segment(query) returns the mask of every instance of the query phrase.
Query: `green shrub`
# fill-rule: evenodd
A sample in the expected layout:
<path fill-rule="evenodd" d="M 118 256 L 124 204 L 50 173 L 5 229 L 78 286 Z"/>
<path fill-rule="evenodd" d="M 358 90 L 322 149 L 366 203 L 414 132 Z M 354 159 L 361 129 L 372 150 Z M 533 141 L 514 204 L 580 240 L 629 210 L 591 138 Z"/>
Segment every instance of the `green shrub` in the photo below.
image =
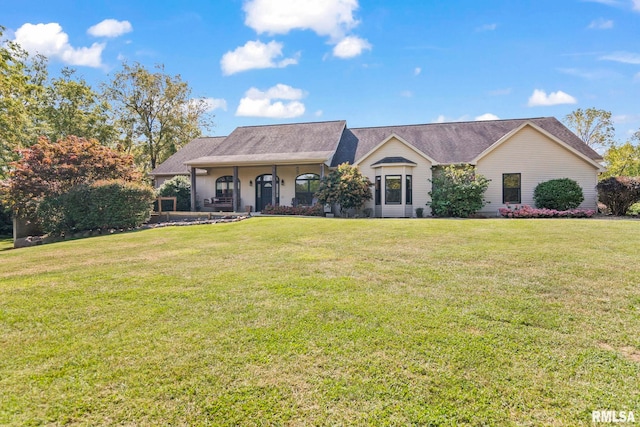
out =
<path fill-rule="evenodd" d="M 612 177 L 604 179 L 597 184 L 597 189 L 600 202 L 607 206 L 615 216 L 624 216 L 633 204 L 640 202 L 640 178 L 622 177 Z"/>
<path fill-rule="evenodd" d="M 322 179 L 318 191 L 314 194 L 320 204 L 339 204 L 343 214 L 350 209 L 360 209 L 366 202 L 372 198 L 371 187 L 373 185 L 366 176 L 362 175 L 358 167 L 344 162 Z"/>
<path fill-rule="evenodd" d="M 419 218 L 423 218 L 424 216 L 424 208 L 420 207 L 418 208 L 416 208 L 416 217 Z"/>
<path fill-rule="evenodd" d="M 158 188 L 157 193 L 159 197 L 177 197 L 176 209 L 179 211 L 191 211 L 191 185 L 189 177 L 179 175 L 166 181 Z M 163 211 L 167 210 L 163 204 Z"/>
<path fill-rule="evenodd" d="M 629 215 L 635 216 L 639 216 L 640 214 L 640 203 L 635 203 L 635 204 L 631 206 L 628 210 L 626 214 Z"/>
<path fill-rule="evenodd" d="M 443 217 L 461 217 L 466 218 L 480 210 L 487 203 L 484 198 L 484 194 L 488 187 L 490 180 L 483 176 L 475 173 L 475 169 L 469 165 L 451 165 L 435 172 L 432 181 L 432 189 L 429 193 L 432 201 L 426 204 L 430 205 L 434 216 Z"/>
<path fill-rule="evenodd" d="M 568 178 L 562 178 L 560 179 L 555 179 L 540 183 L 536 187 L 534 191 L 534 200 L 536 208 L 548 209 L 552 209 L 561 211 L 573 209 L 577 208 L 583 201 L 584 197 L 582 189 L 576 181 Z"/>
<path fill-rule="evenodd" d="M 120 228 L 133 228 L 141 225 L 149 219 L 152 202 L 155 196 L 152 188 L 144 185 L 116 180 L 110 181 L 98 181 L 89 185 L 82 184 L 57 197 L 46 198 L 40 205 L 37 214 L 40 222 L 45 232 L 53 235 L 69 232 L 88 230 Z"/>
<path fill-rule="evenodd" d="M 5 235 L 11 235 L 13 231 L 13 226 L 11 214 L 10 209 L 6 207 L 0 203 L 0 236 Z"/>

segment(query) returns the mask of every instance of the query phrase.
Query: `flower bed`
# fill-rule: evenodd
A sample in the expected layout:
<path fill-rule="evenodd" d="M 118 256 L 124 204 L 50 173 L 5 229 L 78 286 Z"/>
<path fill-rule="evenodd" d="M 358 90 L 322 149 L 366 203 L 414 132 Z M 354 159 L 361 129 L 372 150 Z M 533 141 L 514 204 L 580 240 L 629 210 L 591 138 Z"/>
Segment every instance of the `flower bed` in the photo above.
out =
<path fill-rule="evenodd" d="M 499 208 L 499 212 L 502 217 L 509 218 L 589 218 L 596 214 L 596 210 L 591 210 L 573 209 L 560 211 L 552 209 L 542 209 L 536 208 L 526 205 L 512 207 L 508 206 L 504 208 Z"/>
<path fill-rule="evenodd" d="M 288 206 L 283 206 L 275 205 L 277 206 L 267 205 L 262 212 L 263 214 L 280 215 L 291 215 L 314 216 L 323 216 L 324 214 L 323 206 L 321 204 L 317 204 L 313 206 L 300 206 L 296 207 Z"/>

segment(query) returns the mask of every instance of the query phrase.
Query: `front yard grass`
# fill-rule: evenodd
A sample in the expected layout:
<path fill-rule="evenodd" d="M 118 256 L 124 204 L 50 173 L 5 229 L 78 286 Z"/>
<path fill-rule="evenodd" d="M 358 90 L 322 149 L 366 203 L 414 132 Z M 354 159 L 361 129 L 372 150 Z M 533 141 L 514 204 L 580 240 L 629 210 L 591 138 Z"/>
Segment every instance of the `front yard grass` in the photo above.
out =
<path fill-rule="evenodd" d="M 639 223 L 635 221 L 573 220 L 347 220 L 262 217 L 237 223 L 167 228 L 71 241 L 0 253 L 0 425 L 448 425 L 591 425 L 592 410 L 632 411 L 640 420 L 640 269 L 638 262 Z"/>
<path fill-rule="evenodd" d="M 0 236 L 0 251 L 8 250 L 13 248 L 13 239 L 10 237 Z"/>

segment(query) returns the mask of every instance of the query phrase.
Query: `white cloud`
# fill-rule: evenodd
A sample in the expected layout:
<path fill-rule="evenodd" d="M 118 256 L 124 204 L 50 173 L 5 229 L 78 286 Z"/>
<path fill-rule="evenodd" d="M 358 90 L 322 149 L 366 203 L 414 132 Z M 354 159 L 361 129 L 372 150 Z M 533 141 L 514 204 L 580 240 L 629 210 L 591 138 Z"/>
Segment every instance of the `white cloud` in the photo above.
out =
<path fill-rule="evenodd" d="M 612 29 L 614 26 L 614 21 L 612 20 L 606 20 L 602 18 L 600 18 L 591 22 L 587 28 L 590 29 Z"/>
<path fill-rule="evenodd" d="M 91 27 L 87 31 L 87 33 L 95 37 L 110 37 L 108 38 L 116 37 L 130 32 L 134 29 L 129 21 L 118 21 L 114 19 L 106 19 L 101 22 Z"/>
<path fill-rule="evenodd" d="M 640 54 L 621 51 L 620 51 L 605 55 L 599 58 L 601 60 L 605 60 L 619 62 L 629 64 L 640 65 Z"/>
<path fill-rule="evenodd" d="M 341 38 L 359 23 L 354 17 L 354 11 L 358 9 L 358 0 L 247 0 L 243 7 L 246 14 L 245 24 L 259 33 L 280 34 L 285 34 L 294 29 L 309 29 L 322 36 L 329 36 L 336 40 Z"/>
<path fill-rule="evenodd" d="M 400 94 L 402 97 L 409 98 L 413 97 L 413 92 L 408 90 L 405 90 L 400 93 Z"/>
<path fill-rule="evenodd" d="M 333 51 L 333 55 L 337 57 L 345 59 L 352 58 L 358 56 L 365 50 L 371 50 L 372 48 L 371 44 L 367 40 L 360 38 L 356 36 L 348 36 L 343 39 L 334 47 Z"/>
<path fill-rule="evenodd" d="M 421 74 L 422 70 L 420 67 L 416 67 L 414 70 L 414 76 L 417 76 Z"/>
<path fill-rule="evenodd" d="M 221 109 L 224 111 L 228 110 L 227 109 L 227 102 L 225 99 L 207 98 L 201 98 L 200 101 L 202 101 L 206 107 L 206 111 L 209 112 L 213 111 L 217 109 Z"/>
<path fill-rule="evenodd" d="M 228 75 L 252 69 L 277 68 L 283 68 L 289 65 L 297 64 L 298 60 L 295 58 L 286 58 L 276 62 L 276 59 L 283 56 L 282 50 L 283 46 L 280 42 L 272 41 L 266 44 L 259 41 L 249 41 L 243 46 L 237 48 L 224 54 L 221 60 L 221 67 L 224 75 Z"/>
<path fill-rule="evenodd" d="M 441 123 L 462 122 L 470 120 L 468 115 L 464 115 L 457 118 L 453 118 L 447 117 L 444 115 L 439 115 L 436 120 L 435 123 Z"/>
<path fill-rule="evenodd" d="M 317 117 L 319 117 L 323 116 L 324 113 L 323 110 L 318 110 L 313 114 Z"/>
<path fill-rule="evenodd" d="M 497 26 L 497 24 L 493 23 L 491 24 L 486 24 L 476 28 L 476 31 L 481 32 L 488 31 L 492 31 L 496 30 Z"/>
<path fill-rule="evenodd" d="M 640 80 L 640 73 L 639 71 L 636 75 L 635 73 L 634 80 L 634 81 L 639 82 Z"/>
<path fill-rule="evenodd" d="M 25 23 L 15 33 L 15 41 L 23 48 L 27 51 L 33 54 L 41 54 L 52 59 L 58 59 L 67 64 L 80 66 L 101 67 L 101 54 L 107 44 L 101 43 L 95 43 L 90 47 L 73 48 L 69 43 L 69 38 L 58 23 L 38 24 Z"/>
<path fill-rule="evenodd" d="M 576 99 L 570 95 L 562 91 L 552 92 L 547 95 L 545 91 L 537 89 L 536 88 L 528 101 L 528 107 L 541 106 L 549 106 L 565 104 L 573 104 L 578 103 Z"/>
<path fill-rule="evenodd" d="M 499 120 L 499 117 L 493 114 L 489 113 L 485 113 L 485 114 L 478 116 L 475 119 L 475 121 L 482 121 Z"/>
<path fill-rule="evenodd" d="M 305 110 L 304 104 L 298 101 L 305 96 L 304 91 L 282 84 L 277 84 L 266 91 L 262 91 L 253 87 L 249 89 L 241 100 L 236 112 L 236 116 L 276 118 L 289 118 L 298 117 L 304 114 Z M 275 101 L 273 100 L 284 100 L 290 102 Z"/>
<path fill-rule="evenodd" d="M 632 0 L 632 9 L 635 11 L 640 11 L 640 0 Z"/>

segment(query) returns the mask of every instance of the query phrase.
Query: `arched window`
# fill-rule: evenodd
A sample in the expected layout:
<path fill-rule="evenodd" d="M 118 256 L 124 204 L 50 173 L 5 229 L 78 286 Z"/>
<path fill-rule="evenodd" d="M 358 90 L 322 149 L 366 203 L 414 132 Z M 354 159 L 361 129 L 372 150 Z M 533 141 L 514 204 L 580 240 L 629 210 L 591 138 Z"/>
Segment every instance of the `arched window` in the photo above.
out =
<path fill-rule="evenodd" d="M 221 176 L 216 181 L 216 197 L 233 197 L 233 176 Z M 238 179 L 238 186 L 240 185 L 240 181 Z"/>
<path fill-rule="evenodd" d="M 309 206 L 313 205 L 314 199 L 314 194 L 318 191 L 320 183 L 320 179 L 319 175 L 311 173 L 299 175 L 296 179 L 295 194 L 295 201 L 297 205 L 302 205 Z"/>

